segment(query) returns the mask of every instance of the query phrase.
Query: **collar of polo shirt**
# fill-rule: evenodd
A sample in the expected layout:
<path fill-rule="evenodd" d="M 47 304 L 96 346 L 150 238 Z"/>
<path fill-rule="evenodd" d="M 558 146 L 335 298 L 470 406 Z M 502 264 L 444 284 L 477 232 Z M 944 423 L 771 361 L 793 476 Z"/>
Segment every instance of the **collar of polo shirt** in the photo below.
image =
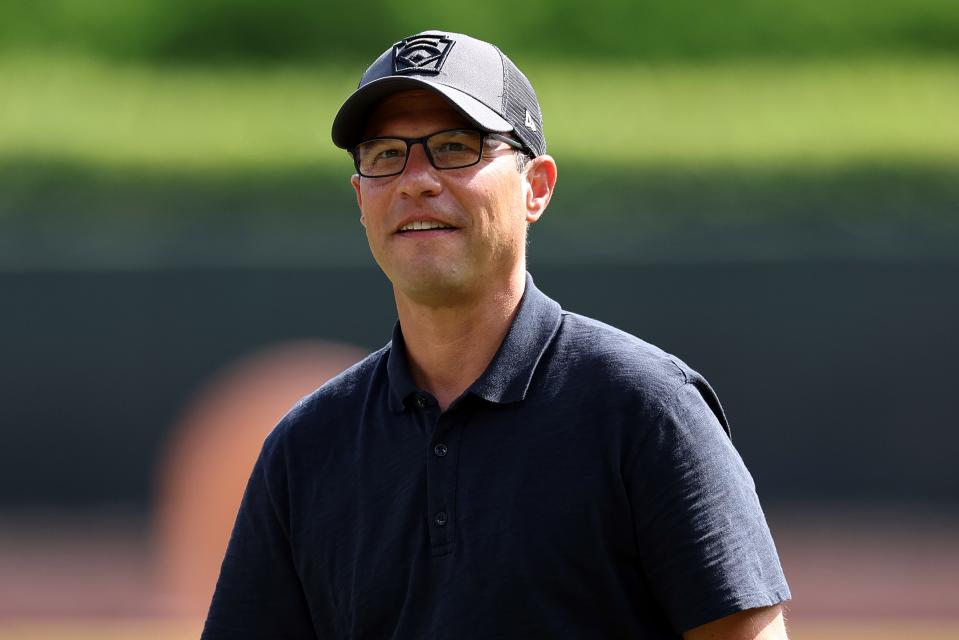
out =
<path fill-rule="evenodd" d="M 531 276 L 527 272 L 525 290 L 515 317 L 500 347 L 487 369 L 464 393 L 474 395 L 493 403 L 506 403 L 519 401 L 524 399 L 540 358 L 558 329 L 561 317 L 561 306 L 537 289 Z M 387 368 L 390 386 L 389 403 L 391 411 L 402 412 L 406 407 L 406 401 L 413 395 L 422 391 L 413 382 L 399 321 L 394 328 Z"/>

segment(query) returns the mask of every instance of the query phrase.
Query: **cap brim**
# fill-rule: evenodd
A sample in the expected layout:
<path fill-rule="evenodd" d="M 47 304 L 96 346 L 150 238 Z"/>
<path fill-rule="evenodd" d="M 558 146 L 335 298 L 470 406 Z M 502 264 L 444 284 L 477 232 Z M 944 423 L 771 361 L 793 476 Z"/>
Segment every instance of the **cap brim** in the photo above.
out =
<path fill-rule="evenodd" d="M 423 88 L 435 91 L 445 98 L 465 116 L 483 130 L 495 132 L 508 132 L 513 130 L 513 126 L 501 116 L 481 102 L 463 91 L 441 84 L 419 78 L 399 76 L 389 76 L 371 82 L 356 90 L 343 104 L 335 117 L 332 128 L 332 138 L 335 145 L 341 148 L 349 149 L 360 141 L 370 112 L 379 101 L 392 94 L 403 90 Z"/>

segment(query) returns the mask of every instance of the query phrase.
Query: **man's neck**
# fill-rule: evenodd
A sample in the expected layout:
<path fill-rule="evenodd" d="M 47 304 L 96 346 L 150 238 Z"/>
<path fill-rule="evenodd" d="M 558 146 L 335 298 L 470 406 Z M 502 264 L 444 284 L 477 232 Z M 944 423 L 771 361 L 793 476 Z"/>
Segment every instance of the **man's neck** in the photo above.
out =
<path fill-rule="evenodd" d="M 525 271 L 518 277 L 514 277 L 508 285 L 491 294 L 449 306 L 428 306 L 418 304 L 395 292 L 397 307 L 412 376 L 417 385 L 431 393 L 444 411 L 485 371 L 501 344 L 516 313 L 525 288 Z"/>

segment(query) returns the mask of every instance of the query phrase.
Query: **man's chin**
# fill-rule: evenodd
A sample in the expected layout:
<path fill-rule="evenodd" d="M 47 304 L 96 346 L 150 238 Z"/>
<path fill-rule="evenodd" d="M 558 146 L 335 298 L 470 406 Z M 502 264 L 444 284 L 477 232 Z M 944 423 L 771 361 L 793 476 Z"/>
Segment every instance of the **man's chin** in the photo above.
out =
<path fill-rule="evenodd" d="M 469 300 L 471 291 L 475 289 L 470 283 L 469 279 L 460 271 L 445 269 L 421 269 L 413 273 L 393 278 L 394 289 L 412 302 L 422 305 L 439 307 L 446 306 L 455 306 Z"/>

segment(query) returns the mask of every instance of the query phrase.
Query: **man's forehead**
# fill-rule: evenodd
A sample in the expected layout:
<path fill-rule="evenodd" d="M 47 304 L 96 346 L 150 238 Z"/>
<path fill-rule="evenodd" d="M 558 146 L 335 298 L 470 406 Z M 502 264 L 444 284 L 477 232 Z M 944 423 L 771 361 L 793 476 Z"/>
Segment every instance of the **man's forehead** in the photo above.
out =
<path fill-rule="evenodd" d="M 446 99 L 433 91 L 422 89 L 413 89 L 394 93 L 381 100 L 372 110 L 366 122 L 365 136 L 383 135 L 382 128 L 398 124 L 420 124 L 427 126 L 431 123 L 444 127 L 476 127 L 473 123 L 468 119 Z"/>

